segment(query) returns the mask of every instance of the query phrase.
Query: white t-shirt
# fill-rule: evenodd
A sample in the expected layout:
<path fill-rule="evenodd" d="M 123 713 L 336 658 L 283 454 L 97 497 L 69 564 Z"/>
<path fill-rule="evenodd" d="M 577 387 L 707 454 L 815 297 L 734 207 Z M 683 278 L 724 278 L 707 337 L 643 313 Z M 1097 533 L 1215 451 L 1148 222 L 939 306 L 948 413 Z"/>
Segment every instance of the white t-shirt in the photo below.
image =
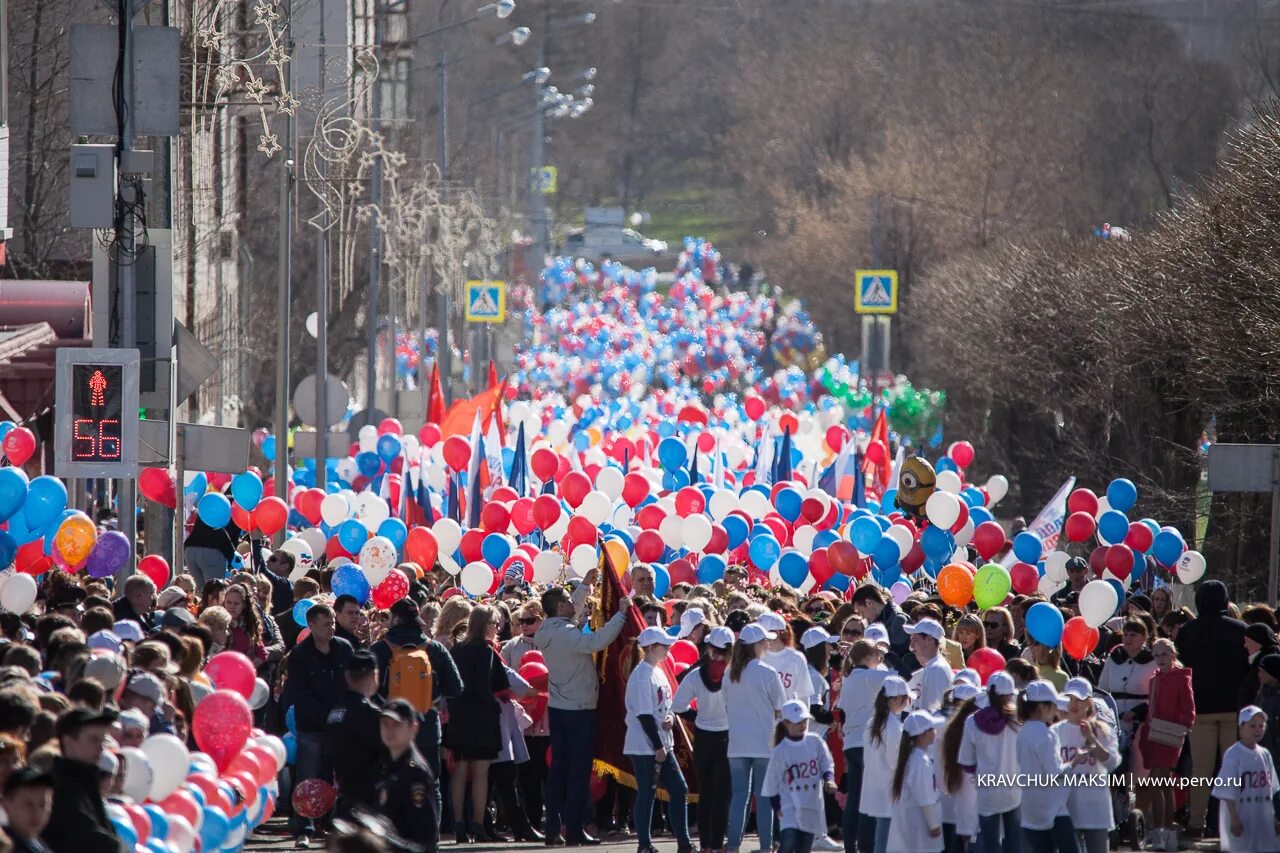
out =
<path fill-rule="evenodd" d="M 632 671 L 628 679 L 625 697 L 626 717 L 626 733 L 623 751 L 625 755 L 651 755 L 656 751 L 639 722 L 638 717 L 642 715 L 652 715 L 658 727 L 660 740 L 665 748 L 669 750 L 673 747 L 673 733 L 663 728 L 663 722 L 672 717 L 672 691 L 664 673 L 645 661 L 641 661 Z"/>
<path fill-rule="evenodd" d="M 830 686 L 826 678 L 819 673 L 816 669 L 810 666 L 808 672 L 813 690 L 811 704 L 820 706 L 826 710 L 830 710 Z M 831 725 L 812 720 L 809 724 L 809 731 L 824 739 Z"/>
<path fill-rule="evenodd" d="M 1088 779 L 1073 782 L 1070 786 L 1067 807 L 1074 827 L 1079 830 L 1114 829 L 1116 825 L 1111 804 L 1111 793 L 1107 785 L 1108 774 L 1119 766 L 1121 759 L 1116 731 L 1110 725 L 1100 724 L 1096 726 L 1098 743 L 1107 750 L 1107 757 L 1101 764 L 1090 754 L 1086 763 L 1073 768 L 1070 775 L 1084 777 Z M 1053 726 L 1059 740 L 1060 756 L 1063 763 L 1070 763 L 1079 754 L 1088 752 L 1079 726 L 1065 720 Z"/>
<path fill-rule="evenodd" d="M 1224 802 L 1219 808 L 1219 831 L 1220 849 L 1237 853 L 1263 853 L 1280 850 L 1280 841 L 1274 829 L 1275 813 L 1272 797 L 1280 790 L 1272 757 L 1267 749 L 1261 746 L 1251 749 L 1238 742 L 1228 749 L 1223 758 L 1219 779 L 1223 782 L 1214 788 L 1213 795 L 1221 800 L 1233 800 L 1245 831 L 1241 837 L 1230 834 L 1230 813 Z"/>
<path fill-rule="evenodd" d="M 896 766 L 900 741 L 903 735 L 903 726 L 899 717 L 891 712 L 884 725 L 882 742 L 877 743 L 871 733 L 871 721 L 868 722 L 864 736 L 864 750 L 863 781 L 858 810 L 863 814 L 878 818 L 890 818 L 892 813 L 891 783 Z"/>
<path fill-rule="evenodd" d="M 797 829 L 820 836 L 827 834 L 823 783 L 834 776 L 834 764 L 828 747 L 817 735 L 810 733 L 800 740 L 783 739 L 772 751 L 761 791 L 763 797 L 779 796 L 781 809 L 780 828 L 785 829 Z"/>
<path fill-rule="evenodd" d="M 696 666 L 686 672 L 676 691 L 673 702 L 673 708 L 676 713 L 685 713 L 696 701 L 697 715 L 695 721 L 695 728 L 705 731 L 727 731 L 729 726 L 723 683 L 720 690 L 713 692 L 706 687 L 701 676 L 700 667 Z"/>
<path fill-rule="evenodd" d="M 886 848 L 887 853 L 937 853 L 944 849 L 944 839 L 941 833 L 936 838 L 929 835 L 929 820 L 940 826 L 940 801 L 934 763 L 926 751 L 917 748 L 912 750 L 908 759 L 900 798 L 893 802 L 891 819 Z M 884 783 L 892 797 L 892 775 Z M 927 817 L 922 812 L 927 808 L 933 813 Z"/>
<path fill-rule="evenodd" d="M 885 679 L 892 673 L 886 669 L 855 668 L 843 679 L 841 690 L 836 706 L 845 715 L 842 730 L 844 750 L 863 747 L 864 731 L 874 711 L 874 702 Z"/>
<path fill-rule="evenodd" d="M 977 835 L 978 819 L 976 800 L 976 783 L 974 774 L 962 772 L 959 786 L 955 792 L 947 792 L 944 765 L 941 752 L 945 733 L 953 723 L 949 723 L 938 734 L 930 748 L 929 753 L 934 764 L 938 790 L 941 804 L 942 823 L 954 825 L 956 834 L 972 838 Z M 956 709 L 951 708 L 951 714 L 953 717 Z M 963 734 L 963 723 L 960 730 Z"/>
<path fill-rule="evenodd" d="M 910 686 L 918 691 L 917 696 L 913 704 L 913 710 L 925 710 L 936 713 L 942 707 L 946 692 L 952 688 L 953 673 L 945 658 L 940 654 L 923 665 L 911 678 Z"/>
<path fill-rule="evenodd" d="M 785 701 L 796 699 L 804 702 L 806 706 L 814 704 L 812 684 L 809 677 L 809 665 L 803 654 L 792 648 L 784 648 L 779 650 L 767 652 L 760 660 L 777 671 L 785 696 Z"/>
<path fill-rule="evenodd" d="M 742 671 L 740 680 L 735 682 L 727 670 L 722 683 L 722 691 L 727 712 L 729 739 L 727 757 L 732 758 L 769 758 L 773 749 L 773 735 L 779 713 L 785 701 L 783 689 L 776 670 L 757 659 L 748 662 Z"/>
<path fill-rule="evenodd" d="M 1007 723 L 998 734 L 986 734 L 977 725 L 978 712 L 966 719 L 959 755 L 959 764 L 974 767 L 976 776 L 983 777 L 992 774 L 1003 774 L 1011 783 L 1018 770 L 1018 763 L 1016 741 L 1018 731 Z M 981 784 L 977 784 L 977 808 L 979 817 L 1002 814 L 1018 807 L 1022 800 L 1021 789 L 1013 785 L 996 785 L 983 778 Z"/>
<path fill-rule="evenodd" d="M 1063 763 L 1060 756 L 1060 746 L 1056 731 L 1045 723 L 1037 720 L 1027 720 L 1021 727 L 1016 737 L 1019 772 L 1036 777 L 1029 780 L 1023 790 L 1020 812 L 1022 828 L 1030 830 L 1049 830 L 1058 816 L 1068 814 L 1067 803 L 1070 792 L 1067 776 L 1070 768 Z"/>

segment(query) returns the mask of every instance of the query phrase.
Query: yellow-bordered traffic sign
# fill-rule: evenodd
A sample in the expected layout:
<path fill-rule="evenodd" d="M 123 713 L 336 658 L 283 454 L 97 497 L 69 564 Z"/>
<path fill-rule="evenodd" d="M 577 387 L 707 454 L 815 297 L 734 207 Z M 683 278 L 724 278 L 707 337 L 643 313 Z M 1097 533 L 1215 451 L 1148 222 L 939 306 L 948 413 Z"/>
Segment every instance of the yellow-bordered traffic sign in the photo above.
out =
<path fill-rule="evenodd" d="M 465 318 L 467 322 L 478 323 L 505 323 L 505 281 L 473 280 L 466 282 L 465 295 Z"/>
<path fill-rule="evenodd" d="M 898 299 L 898 276 L 896 270 L 857 270 L 855 281 L 855 311 L 860 314 L 896 314 Z"/>

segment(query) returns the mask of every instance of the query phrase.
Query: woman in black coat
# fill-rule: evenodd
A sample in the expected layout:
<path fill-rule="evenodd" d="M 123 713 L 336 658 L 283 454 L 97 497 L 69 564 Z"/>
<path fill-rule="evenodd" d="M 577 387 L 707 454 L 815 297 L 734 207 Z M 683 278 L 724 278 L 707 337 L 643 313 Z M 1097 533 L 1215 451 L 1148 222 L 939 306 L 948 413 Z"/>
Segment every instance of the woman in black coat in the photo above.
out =
<path fill-rule="evenodd" d="M 444 743 L 454 756 L 454 768 L 450 780 L 450 791 L 458 843 L 466 843 L 472 839 L 502 842 L 506 840 L 484 827 L 484 812 L 488 797 L 488 773 L 490 762 L 497 757 L 501 747 L 501 707 L 496 695 L 510 687 L 495 644 L 499 628 L 499 615 L 495 608 L 481 604 L 470 612 L 465 638 L 451 652 L 464 685 L 462 695 L 448 700 L 449 722 Z M 463 816 L 468 777 L 471 783 L 472 819 L 468 825 Z"/>

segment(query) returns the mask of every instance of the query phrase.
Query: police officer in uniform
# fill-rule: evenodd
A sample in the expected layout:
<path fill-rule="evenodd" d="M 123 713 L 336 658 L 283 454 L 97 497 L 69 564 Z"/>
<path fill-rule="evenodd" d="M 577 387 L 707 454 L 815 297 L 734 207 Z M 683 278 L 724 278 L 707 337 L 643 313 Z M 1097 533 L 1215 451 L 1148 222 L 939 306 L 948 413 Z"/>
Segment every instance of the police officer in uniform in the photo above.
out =
<path fill-rule="evenodd" d="M 367 650 L 359 650 L 352 655 L 345 668 L 346 689 L 327 717 L 326 730 L 329 753 L 332 757 L 339 794 L 335 809 L 335 816 L 348 816 L 355 805 L 374 806 L 374 785 L 377 762 L 375 758 L 382 750 L 379 715 L 383 701 L 377 696 L 378 682 L 378 668 L 375 656 Z"/>
<path fill-rule="evenodd" d="M 380 713 L 381 759 L 378 763 L 375 783 L 376 799 L 374 805 L 393 825 L 398 835 L 411 844 L 419 846 L 428 853 L 436 853 L 438 842 L 438 817 L 434 795 L 435 778 L 429 765 L 414 744 L 419 728 L 418 715 L 410 703 L 402 699 L 394 699 L 387 702 Z"/>

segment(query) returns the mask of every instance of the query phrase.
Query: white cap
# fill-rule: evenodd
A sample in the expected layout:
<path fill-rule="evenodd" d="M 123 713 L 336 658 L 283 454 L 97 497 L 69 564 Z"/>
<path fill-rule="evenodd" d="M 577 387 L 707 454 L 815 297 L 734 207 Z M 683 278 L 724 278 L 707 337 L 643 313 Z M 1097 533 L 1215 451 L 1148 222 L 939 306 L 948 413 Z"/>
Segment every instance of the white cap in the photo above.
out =
<path fill-rule="evenodd" d="M 679 631 L 677 637 L 681 639 L 685 638 L 699 625 L 705 623 L 705 613 L 699 608 L 689 608 L 681 616 Z"/>
<path fill-rule="evenodd" d="M 88 648 L 92 650 L 96 649 L 110 651 L 119 654 L 124 651 L 124 646 L 120 637 L 113 631 L 104 629 L 97 631 L 90 635 L 87 641 Z"/>
<path fill-rule="evenodd" d="M 1031 702 L 1056 702 L 1058 698 L 1058 694 L 1052 684 L 1045 680 L 1039 679 L 1029 683 L 1025 689 L 1026 699 Z"/>
<path fill-rule="evenodd" d="M 981 691 L 979 687 L 967 681 L 962 681 L 956 680 L 952 692 L 953 698 L 962 702 L 973 698 L 979 695 Z"/>
<path fill-rule="evenodd" d="M 867 627 L 862 638 L 874 644 L 888 648 L 890 644 L 888 632 L 884 625 L 880 623 L 873 623 Z"/>
<path fill-rule="evenodd" d="M 932 638 L 939 642 L 943 640 L 945 634 L 941 625 L 936 621 L 930 618 L 926 618 L 913 625 L 908 625 L 905 629 L 908 634 L 922 634 Z"/>
<path fill-rule="evenodd" d="M 150 722 L 146 716 L 140 711 L 136 709 L 130 709 L 119 713 L 119 719 L 122 729 L 127 730 L 134 729 L 149 730 Z"/>
<path fill-rule="evenodd" d="M 900 697 L 909 695 L 909 690 L 907 682 L 899 676 L 888 676 L 882 681 L 881 690 L 888 698 Z"/>
<path fill-rule="evenodd" d="M 828 644 L 835 644 L 839 642 L 839 637 L 828 633 L 823 627 L 814 627 L 805 631 L 801 639 L 801 644 L 803 648 L 810 649 L 825 643 Z"/>
<path fill-rule="evenodd" d="M 104 651 L 95 651 L 85 664 L 83 676 L 93 678 L 99 682 L 109 691 L 114 691 L 123 679 L 126 668 L 122 657 L 115 653 Z"/>
<path fill-rule="evenodd" d="M 111 751 L 104 749 L 100 756 L 98 763 L 98 768 L 101 773 L 108 776 L 114 777 L 119 769 L 119 761 L 116 755 Z"/>
<path fill-rule="evenodd" d="M 786 629 L 787 625 L 786 621 L 780 615 L 775 612 L 770 611 L 763 614 L 758 618 L 757 623 L 767 631 L 781 631 Z"/>
<path fill-rule="evenodd" d="M 1249 723 L 1255 716 L 1262 715 L 1265 719 L 1266 713 L 1262 709 L 1254 705 L 1249 705 L 1239 711 L 1238 720 L 1238 724 L 1243 725 Z"/>
<path fill-rule="evenodd" d="M 917 710 L 909 714 L 904 722 L 904 730 L 906 734 L 913 737 L 944 724 L 945 718 L 936 716 L 926 711 Z"/>
<path fill-rule="evenodd" d="M 166 610 L 185 600 L 187 596 L 186 592 L 181 587 L 175 586 L 171 586 L 160 592 L 157 601 L 158 608 L 162 610 Z"/>
<path fill-rule="evenodd" d="M 1060 712 L 1068 712 L 1070 708 L 1070 697 L 1065 694 L 1059 694 L 1059 695 L 1055 703 Z"/>
<path fill-rule="evenodd" d="M 706 642 L 710 645 L 718 649 L 725 649 L 729 647 L 733 644 L 735 638 L 731 629 L 723 626 L 719 626 L 712 629 L 707 636 Z"/>
<path fill-rule="evenodd" d="M 135 642 L 143 641 L 144 637 L 140 624 L 134 620 L 122 620 L 115 623 L 112 630 L 121 640 Z"/>
<path fill-rule="evenodd" d="M 781 713 L 782 719 L 788 723 L 797 724 L 811 719 L 811 714 L 806 704 L 799 700 L 790 700 L 782 706 Z"/>
<path fill-rule="evenodd" d="M 777 632 L 767 631 L 758 623 L 751 623 L 743 627 L 739 635 L 739 641 L 745 644 L 753 644 L 765 640 L 772 640 L 777 638 Z"/>
<path fill-rule="evenodd" d="M 1087 700 L 1092 698 L 1093 691 L 1091 683 L 1085 678 L 1076 677 L 1069 679 L 1066 683 L 1062 692 L 1063 695 L 1082 700 Z"/>
<path fill-rule="evenodd" d="M 988 688 L 994 690 L 997 695 L 1004 696 L 1010 696 L 1015 695 L 1017 691 L 1016 684 L 1012 676 L 1004 670 L 993 673 L 988 680 Z"/>
<path fill-rule="evenodd" d="M 961 682 L 969 684 L 975 687 L 981 687 L 981 679 L 977 671 L 971 668 L 964 668 L 957 671 L 953 678 L 953 682 Z"/>
<path fill-rule="evenodd" d="M 677 640 L 662 629 L 657 627 L 646 627 L 639 635 L 637 639 L 638 645 L 642 647 L 647 647 L 656 644 L 660 644 L 666 646 L 672 646 Z"/>

